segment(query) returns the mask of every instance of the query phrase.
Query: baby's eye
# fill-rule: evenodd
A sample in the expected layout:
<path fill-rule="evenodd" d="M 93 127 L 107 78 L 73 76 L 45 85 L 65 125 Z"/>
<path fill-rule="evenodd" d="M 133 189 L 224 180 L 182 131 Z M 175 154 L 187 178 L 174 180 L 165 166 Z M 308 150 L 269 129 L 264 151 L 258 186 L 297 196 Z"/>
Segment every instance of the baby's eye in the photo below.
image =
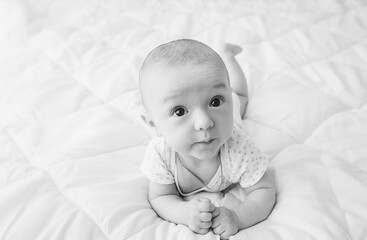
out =
<path fill-rule="evenodd" d="M 210 103 L 210 106 L 213 107 L 218 107 L 223 104 L 223 99 L 220 97 L 216 97 L 212 99 Z"/>
<path fill-rule="evenodd" d="M 180 117 L 187 113 L 187 110 L 181 107 L 180 107 L 178 108 L 177 108 L 173 110 L 173 114 L 178 117 Z"/>

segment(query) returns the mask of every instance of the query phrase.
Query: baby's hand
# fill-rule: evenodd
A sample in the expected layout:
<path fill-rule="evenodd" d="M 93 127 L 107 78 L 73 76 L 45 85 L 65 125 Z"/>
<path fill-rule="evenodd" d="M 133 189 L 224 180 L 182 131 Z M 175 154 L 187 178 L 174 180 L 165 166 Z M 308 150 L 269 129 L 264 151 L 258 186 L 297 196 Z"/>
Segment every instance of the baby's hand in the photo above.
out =
<path fill-rule="evenodd" d="M 187 202 L 187 206 L 183 211 L 184 218 L 187 225 L 193 232 L 201 234 L 205 234 L 209 232 L 212 224 L 211 219 L 212 221 L 212 213 L 215 208 L 214 204 L 208 199 L 204 198 L 198 198 L 194 199 L 190 200 L 192 201 Z"/>
<path fill-rule="evenodd" d="M 222 239 L 227 239 L 231 236 L 237 233 L 239 229 L 239 220 L 236 214 L 233 210 L 228 209 L 224 207 L 219 207 L 214 210 L 213 214 L 212 227 L 214 233 L 221 236 L 219 237 Z"/>

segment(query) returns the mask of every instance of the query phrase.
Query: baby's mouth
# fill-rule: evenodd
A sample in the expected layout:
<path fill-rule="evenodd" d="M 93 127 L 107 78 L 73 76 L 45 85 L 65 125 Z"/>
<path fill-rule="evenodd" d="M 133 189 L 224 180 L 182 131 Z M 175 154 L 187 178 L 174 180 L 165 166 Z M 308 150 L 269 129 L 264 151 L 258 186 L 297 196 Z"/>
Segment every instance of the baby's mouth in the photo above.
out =
<path fill-rule="evenodd" d="M 216 139 L 212 138 L 214 139 L 209 139 L 197 142 L 194 144 L 205 145 L 209 145 Z"/>

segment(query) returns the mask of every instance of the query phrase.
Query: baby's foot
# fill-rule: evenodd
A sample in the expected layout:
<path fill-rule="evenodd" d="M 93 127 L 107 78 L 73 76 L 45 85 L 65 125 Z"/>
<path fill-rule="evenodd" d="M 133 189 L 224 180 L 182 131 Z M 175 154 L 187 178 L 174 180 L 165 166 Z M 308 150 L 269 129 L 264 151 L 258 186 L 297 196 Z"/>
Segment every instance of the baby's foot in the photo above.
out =
<path fill-rule="evenodd" d="M 222 48 L 222 53 L 228 57 L 235 56 L 242 52 L 242 48 L 239 46 L 234 44 L 226 43 L 225 43 Z"/>

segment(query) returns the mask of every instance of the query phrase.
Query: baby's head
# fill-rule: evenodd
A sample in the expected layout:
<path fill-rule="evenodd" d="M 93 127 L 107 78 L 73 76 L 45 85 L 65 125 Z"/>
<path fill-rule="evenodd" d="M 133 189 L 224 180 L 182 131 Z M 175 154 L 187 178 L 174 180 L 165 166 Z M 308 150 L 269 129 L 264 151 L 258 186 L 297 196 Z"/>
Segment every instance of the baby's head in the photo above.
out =
<path fill-rule="evenodd" d="M 164 137 L 168 145 L 184 157 L 192 157 L 203 160 L 215 157 L 223 143 L 229 138 L 233 127 L 233 119 L 232 92 L 229 82 L 228 72 L 222 59 L 215 51 L 203 43 L 194 40 L 182 39 L 161 45 L 150 52 L 143 63 L 140 73 L 140 88 L 143 102 L 148 114 L 146 121 L 149 125 L 155 128 L 158 134 Z"/>

